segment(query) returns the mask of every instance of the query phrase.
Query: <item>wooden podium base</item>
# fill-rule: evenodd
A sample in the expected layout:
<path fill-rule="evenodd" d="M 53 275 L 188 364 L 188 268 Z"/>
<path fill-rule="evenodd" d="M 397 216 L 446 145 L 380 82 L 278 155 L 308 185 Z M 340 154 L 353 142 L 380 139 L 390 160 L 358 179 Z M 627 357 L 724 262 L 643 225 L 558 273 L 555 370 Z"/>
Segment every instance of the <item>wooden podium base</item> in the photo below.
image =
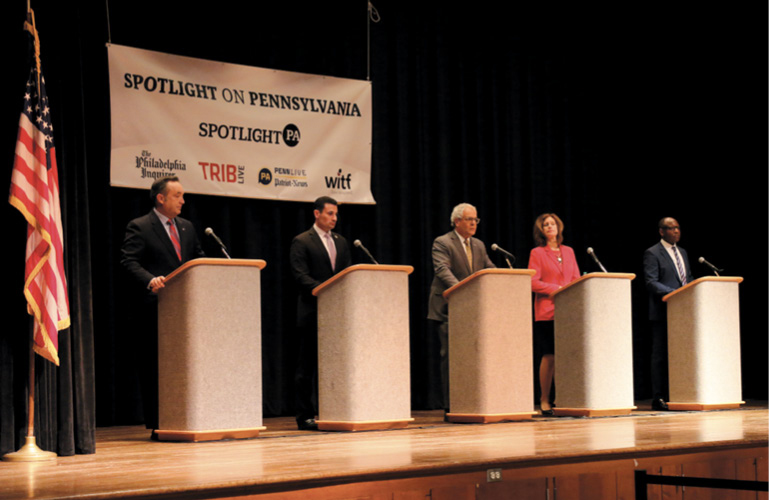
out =
<path fill-rule="evenodd" d="M 562 408 L 554 407 L 553 412 L 555 416 L 565 416 L 588 417 L 595 417 L 612 416 L 627 415 L 631 413 L 631 411 L 637 408 L 636 405 L 628 408 L 590 409 L 592 408 Z"/>
<path fill-rule="evenodd" d="M 165 430 L 159 429 L 155 431 L 159 441 L 184 441 L 189 442 L 210 441 L 214 441 L 230 439 L 245 439 L 258 437 L 260 432 L 266 429 L 266 427 L 256 427 L 258 428 L 238 429 L 230 429 L 197 431 Z"/>
<path fill-rule="evenodd" d="M 361 431 L 378 430 L 399 429 L 406 428 L 410 422 L 414 420 L 412 417 L 407 419 L 397 420 L 363 421 L 340 421 L 318 420 L 316 422 L 319 430 L 328 431 Z"/>
<path fill-rule="evenodd" d="M 456 423 L 495 423 L 507 421 L 516 421 L 530 419 L 537 412 L 519 412 L 521 413 L 497 414 L 485 414 L 463 413 L 447 413 L 446 418 L 449 422 Z"/>
<path fill-rule="evenodd" d="M 711 404 L 692 402 L 684 403 L 668 402 L 668 410 L 679 411 L 705 411 L 712 410 L 735 409 L 746 403 L 743 400 L 739 402 L 729 403 L 719 403 Z"/>

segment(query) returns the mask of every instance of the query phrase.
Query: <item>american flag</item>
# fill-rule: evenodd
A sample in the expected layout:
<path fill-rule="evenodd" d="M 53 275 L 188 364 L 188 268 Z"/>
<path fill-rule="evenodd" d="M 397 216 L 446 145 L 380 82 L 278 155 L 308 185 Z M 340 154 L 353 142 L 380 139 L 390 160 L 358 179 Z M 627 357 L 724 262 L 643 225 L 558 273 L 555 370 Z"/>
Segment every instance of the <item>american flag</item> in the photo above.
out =
<path fill-rule="evenodd" d="M 58 331 L 69 327 L 70 322 L 67 289 L 63 258 L 63 238 L 59 194 L 59 186 L 51 116 L 39 59 L 39 43 L 35 27 L 27 21 L 25 27 L 30 36 L 30 46 L 36 51 L 26 88 L 23 110 L 21 114 L 10 191 L 9 202 L 21 212 L 28 222 L 24 293 L 29 314 L 34 316 L 34 350 L 40 355 L 58 365 Z"/>

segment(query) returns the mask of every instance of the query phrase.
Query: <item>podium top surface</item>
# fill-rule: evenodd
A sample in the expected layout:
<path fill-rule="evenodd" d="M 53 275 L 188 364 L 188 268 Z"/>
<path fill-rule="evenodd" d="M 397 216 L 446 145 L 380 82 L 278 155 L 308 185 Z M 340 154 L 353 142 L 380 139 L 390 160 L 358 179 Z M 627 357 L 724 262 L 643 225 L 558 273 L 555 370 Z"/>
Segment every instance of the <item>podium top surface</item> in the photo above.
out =
<path fill-rule="evenodd" d="M 632 280 L 637 276 L 632 273 L 611 273 L 595 272 L 593 273 L 589 273 L 582 276 L 576 280 L 566 285 L 548 296 L 552 298 L 568 289 L 588 280 L 597 278 L 606 279 L 623 279 Z"/>
<path fill-rule="evenodd" d="M 170 280 L 185 272 L 191 268 L 204 265 L 211 266 L 228 266 L 251 267 L 256 267 L 261 270 L 266 266 L 266 261 L 262 260 L 248 259 L 235 259 L 213 258 L 199 258 L 186 262 L 175 270 L 166 277 L 166 284 Z"/>
<path fill-rule="evenodd" d="M 706 282 L 732 282 L 741 283 L 744 279 L 741 277 L 722 277 L 711 276 L 707 277 L 704 277 L 697 279 L 674 291 L 662 297 L 662 301 L 666 302 L 672 297 L 676 295 L 692 288 L 701 283 Z"/>
<path fill-rule="evenodd" d="M 477 271 L 458 283 L 449 288 L 442 294 L 444 298 L 448 299 L 448 297 L 456 291 L 464 286 L 468 283 L 484 275 L 488 275 L 492 274 L 497 275 L 522 275 L 533 276 L 537 271 L 530 269 L 506 269 L 490 268 L 488 269 L 484 269 Z"/>
<path fill-rule="evenodd" d="M 386 265 L 364 264 L 357 264 L 346 268 L 337 274 L 327 280 L 312 290 L 312 295 L 317 296 L 324 290 L 347 275 L 357 271 L 371 271 L 394 272 L 405 272 L 406 274 L 410 274 L 414 271 L 412 266 L 399 265 Z"/>

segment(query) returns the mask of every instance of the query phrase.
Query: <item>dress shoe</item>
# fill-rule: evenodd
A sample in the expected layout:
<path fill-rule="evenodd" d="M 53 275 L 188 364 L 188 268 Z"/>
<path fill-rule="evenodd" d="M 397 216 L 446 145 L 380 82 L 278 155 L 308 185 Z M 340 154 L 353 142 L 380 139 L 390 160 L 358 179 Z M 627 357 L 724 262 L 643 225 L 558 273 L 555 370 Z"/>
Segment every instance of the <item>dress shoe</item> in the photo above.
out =
<path fill-rule="evenodd" d="M 652 404 L 651 407 L 653 411 L 665 411 L 669 410 L 669 408 L 667 404 L 662 398 L 660 398 L 652 400 Z"/>
<path fill-rule="evenodd" d="M 554 414 L 552 407 L 555 405 L 552 405 L 548 404 L 549 408 L 544 408 L 540 403 L 541 413 L 544 416 L 553 416 Z"/>
<path fill-rule="evenodd" d="M 309 431 L 319 430 L 315 419 L 313 418 L 302 420 L 297 420 L 297 426 L 299 430 L 311 430 Z"/>

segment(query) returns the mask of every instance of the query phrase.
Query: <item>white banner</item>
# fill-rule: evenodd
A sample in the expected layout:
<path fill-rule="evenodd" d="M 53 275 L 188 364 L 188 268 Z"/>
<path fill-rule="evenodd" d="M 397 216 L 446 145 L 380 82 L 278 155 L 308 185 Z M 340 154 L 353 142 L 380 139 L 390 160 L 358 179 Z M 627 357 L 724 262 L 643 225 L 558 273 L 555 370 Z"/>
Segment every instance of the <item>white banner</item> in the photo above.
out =
<path fill-rule="evenodd" d="M 191 58 L 108 44 L 110 83 L 112 136 L 111 153 L 111 185 L 148 189 L 155 178 L 171 174 L 178 175 L 187 192 L 216 195 L 301 201 L 311 201 L 324 194 L 346 203 L 375 203 L 370 188 L 372 111 L 371 82 L 272 70 Z"/>

